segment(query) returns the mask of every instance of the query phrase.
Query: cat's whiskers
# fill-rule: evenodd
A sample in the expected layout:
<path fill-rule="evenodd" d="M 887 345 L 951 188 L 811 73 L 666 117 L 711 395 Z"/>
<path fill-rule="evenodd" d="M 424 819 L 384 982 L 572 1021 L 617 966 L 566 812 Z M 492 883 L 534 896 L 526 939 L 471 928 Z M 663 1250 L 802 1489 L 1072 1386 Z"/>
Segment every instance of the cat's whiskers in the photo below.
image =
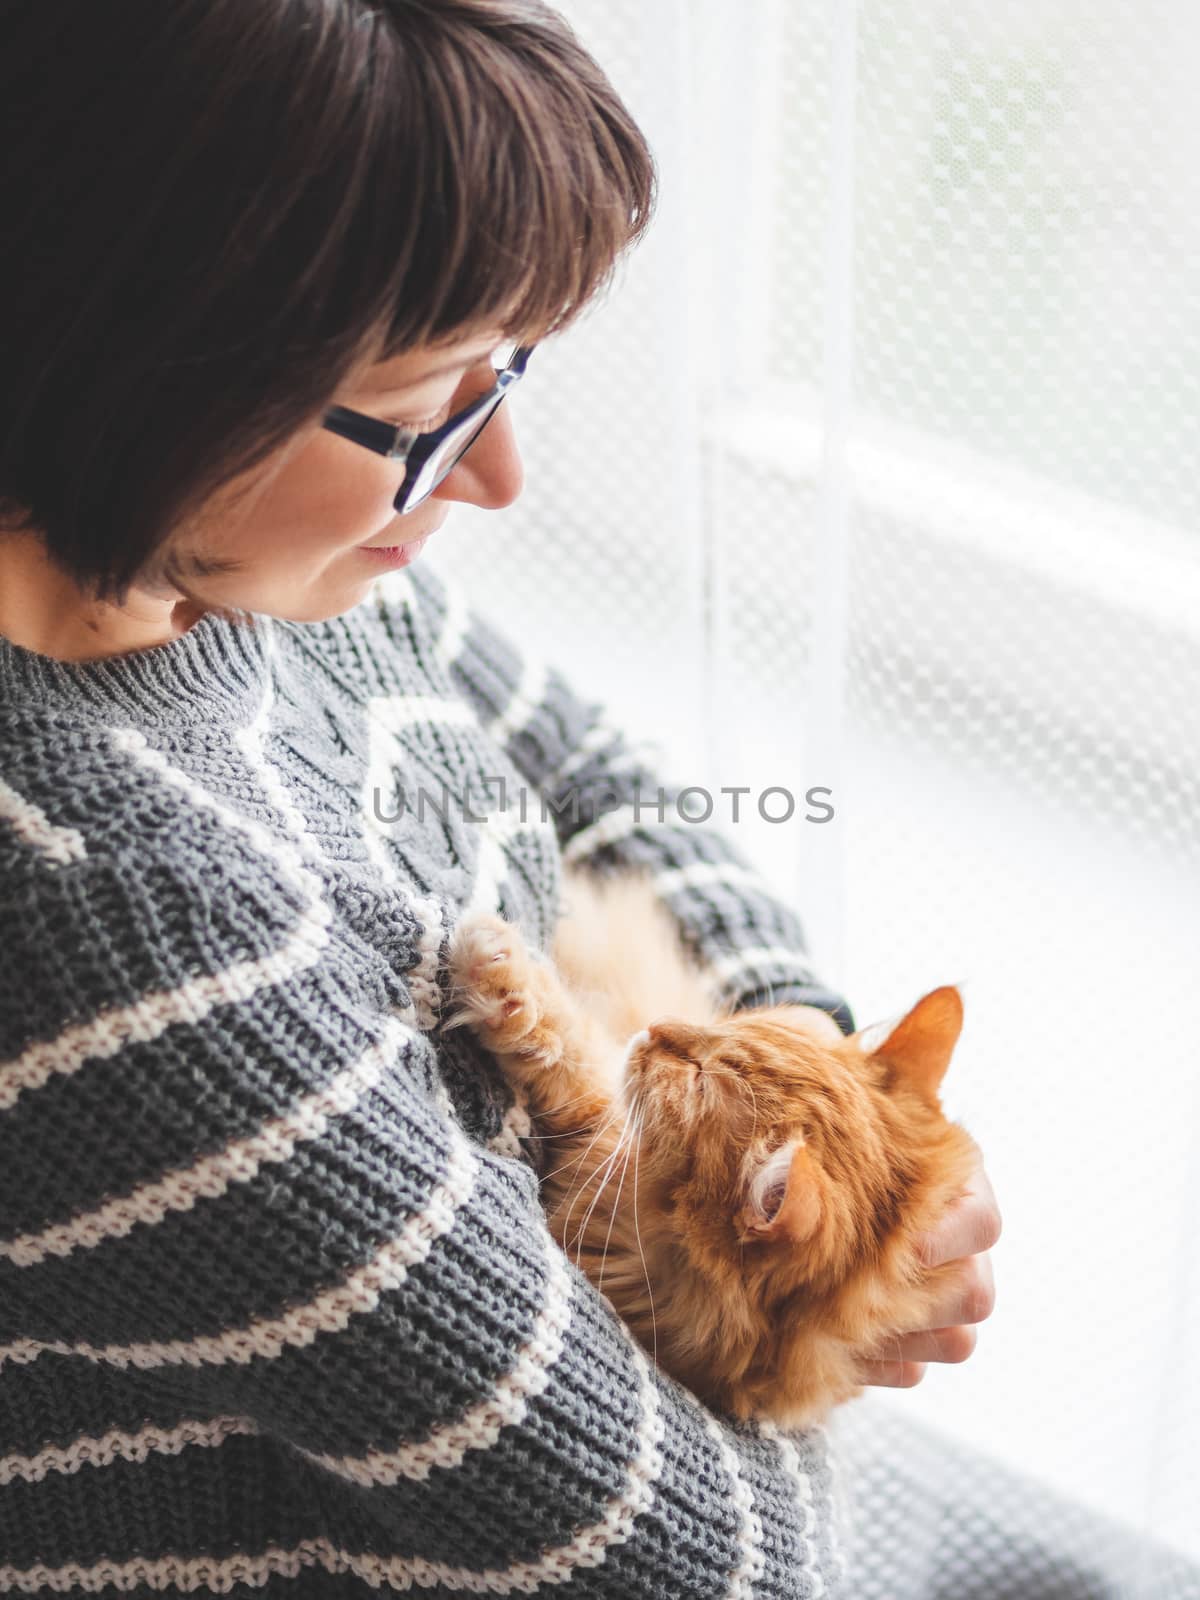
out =
<path fill-rule="evenodd" d="M 619 1151 L 620 1141 L 607 1158 L 607 1163 L 603 1162 L 581 1178 L 568 1197 L 570 1203 L 565 1216 L 562 1233 L 564 1248 L 570 1254 L 570 1243 L 568 1233 L 576 1205 L 587 1191 L 588 1184 L 605 1165 L 613 1162 Z M 614 1107 L 604 1125 L 593 1137 L 584 1151 L 576 1159 L 574 1165 L 578 1171 L 598 1141 L 619 1117 L 621 1112 Z M 575 1238 L 581 1242 L 583 1228 L 586 1224 L 586 1218 Z M 570 1163 L 564 1163 L 560 1171 L 565 1169 Z"/>
<path fill-rule="evenodd" d="M 629 1133 L 629 1126 L 626 1122 L 616 1145 L 604 1164 L 594 1170 L 591 1176 L 594 1180 L 598 1172 L 602 1174 L 576 1236 L 576 1261 L 579 1265 L 583 1247 L 583 1239 L 598 1204 L 614 1173 L 616 1164 L 621 1155 Z"/>
<path fill-rule="evenodd" d="M 638 1206 L 638 1188 L 641 1136 L 644 1117 L 644 1108 L 640 1106 L 631 1111 L 631 1116 L 636 1116 L 636 1127 L 634 1135 L 634 1162 L 633 1215 L 635 1235 L 649 1299 L 652 1334 L 652 1350 L 653 1360 L 657 1366 L 657 1323 L 652 1284 L 641 1236 Z"/>
<path fill-rule="evenodd" d="M 594 1133 L 586 1148 L 574 1158 L 574 1163 L 569 1159 L 551 1172 L 545 1175 L 543 1182 L 547 1181 L 573 1165 L 577 1168 L 582 1165 L 593 1148 L 618 1118 L 620 1114 L 614 1107 L 608 1114 Z M 585 1130 L 572 1130 L 570 1137 L 576 1137 L 578 1133 Z M 567 1219 L 569 1223 L 571 1213 L 568 1213 Z"/>
<path fill-rule="evenodd" d="M 553 1139 L 573 1139 L 596 1128 L 606 1114 L 610 1121 L 613 1114 L 611 1107 L 607 1112 L 599 1114 L 589 1122 L 583 1122 L 561 1132 L 552 1134 L 544 1134 L 532 1132 L 521 1136 L 525 1139 L 545 1141 Z M 590 1093 L 586 1092 L 563 1104 L 561 1110 L 565 1113 L 574 1106 L 593 1097 Z"/>
<path fill-rule="evenodd" d="M 625 1154 L 616 1196 L 613 1202 L 597 1282 L 597 1288 L 602 1291 L 604 1270 L 607 1262 L 613 1231 L 634 1144 L 632 1136 L 632 1125 L 627 1121 L 617 1148 L 624 1144 Z"/>
<path fill-rule="evenodd" d="M 575 1236 L 576 1252 L 576 1261 L 578 1265 L 582 1254 L 584 1237 L 588 1229 L 593 1215 L 614 1172 L 622 1151 L 626 1130 L 623 1129 L 617 1144 L 604 1163 L 593 1170 L 588 1181 L 597 1182 L 592 1197 Z M 595 1181 L 599 1173 L 599 1182 Z"/>
<path fill-rule="evenodd" d="M 564 1132 L 548 1134 L 541 1134 L 533 1132 L 521 1136 L 522 1140 L 531 1142 L 536 1141 L 544 1142 L 577 1138 L 581 1134 L 596 1127 L 596 1121 Z"/>
<path fill-rule="evenodd" d="M 556 1114 L 565 1113 L 577 1105 L 587 1100 L 596 1098 L 594 1091 L 588 1089 L 573 1097 L 564 1101 L 555 1101 Z M 571 1131 L 583 1131 L 581 1127 Z"/>

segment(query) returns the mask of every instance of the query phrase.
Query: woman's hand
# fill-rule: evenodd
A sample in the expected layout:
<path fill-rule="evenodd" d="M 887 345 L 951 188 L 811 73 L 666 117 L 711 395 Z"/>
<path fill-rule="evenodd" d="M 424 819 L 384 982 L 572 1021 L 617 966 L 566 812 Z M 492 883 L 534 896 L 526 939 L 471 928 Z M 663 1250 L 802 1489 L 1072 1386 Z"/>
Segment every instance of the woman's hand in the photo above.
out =
<path fill-rule="evenodd" d="M 922 1240 L 921 1258 L 930 1267 L 957 1261 L 961 1270 L 947 1279 L 940 1303 L 935 1308 L 932 1327 L 911 1332 L 893 1341 L 887 1352 L 861 1362 L 863 1384 L 903 1388 L 915 1386 L 923 1378 L 928 1361 L 961 1362 L 971 1355 L 976 1345 L 975 1325 L 990 1315 L 994 1304 L 993 1274 L 987 1253 L 1001 1235 L 1001 1216 L 980 1155 L 968 1191 L 950 1207 L 940 1225 Z"/>

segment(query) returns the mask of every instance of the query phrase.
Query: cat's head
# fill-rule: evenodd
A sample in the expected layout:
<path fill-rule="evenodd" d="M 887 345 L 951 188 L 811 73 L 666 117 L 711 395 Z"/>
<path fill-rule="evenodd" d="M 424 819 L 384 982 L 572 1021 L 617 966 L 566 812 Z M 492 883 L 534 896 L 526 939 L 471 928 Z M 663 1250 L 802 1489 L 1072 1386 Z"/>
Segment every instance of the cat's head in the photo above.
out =
<path fill-rule="evenodd" d="M 949 986 L 933 990 L 894 1023 L 874 1025 L 846 1038 L 801 1006 L 744 1010 L 701 1027 L 666 1019 L 637 1034 L 627 1050 L 624 1089 L 631 1122 L 636 1128 L 643 1184 L 653 1187 L 675 1249 L 716 1283 L 732 1269 L 741 1285 L 764 1307 L 804 1287 L 810 1295 L 831 1292 L 879 1263 L 898 1238 L 928 1226 L 964 1171 L 969 1138 L 942 1113 L 938 1091 L 961 1030 L 963 1013 L 959 991 Z"/>

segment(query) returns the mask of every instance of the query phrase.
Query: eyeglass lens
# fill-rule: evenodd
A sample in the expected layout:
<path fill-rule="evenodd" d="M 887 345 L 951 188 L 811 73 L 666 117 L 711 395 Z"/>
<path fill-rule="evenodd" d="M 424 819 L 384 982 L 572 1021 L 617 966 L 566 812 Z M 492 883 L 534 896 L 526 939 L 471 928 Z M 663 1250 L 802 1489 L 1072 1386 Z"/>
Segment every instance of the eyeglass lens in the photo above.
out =
<path fill-rule="evenodd" d="M 426 498 L 447 475 L 477 439 L 503 399 L 501 394 L 483 411 L 464 420 L 460 427 L 452 431 L 420 468 L 414 480 L 406 480 L 401 486 L 397 496 L 397 508 L 412 509 Z"/>

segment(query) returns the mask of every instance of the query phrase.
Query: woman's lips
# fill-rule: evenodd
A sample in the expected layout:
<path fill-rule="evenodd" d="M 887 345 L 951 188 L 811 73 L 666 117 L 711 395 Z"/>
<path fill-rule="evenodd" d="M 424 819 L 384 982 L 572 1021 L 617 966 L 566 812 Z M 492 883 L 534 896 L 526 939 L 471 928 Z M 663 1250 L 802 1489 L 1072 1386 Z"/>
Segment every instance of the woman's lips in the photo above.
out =
<path fill-rule="evenodd" d="M 363 545 L 358 547 L 372 559 L 393 566 L 404 566 L 418 555 L 429 538 L 443 525 L 441 521 L 424 533 L 405 542 L 388 545 L 378 544 Z"/>
<path fill-rule="evenodd" d="M 359 546 L 360 550 L 377 564 L 395 567 L 402 567 L 408 564 L 421 552 L 430 535 L 426 534 L 415 540 L 399 546 Z"/>

